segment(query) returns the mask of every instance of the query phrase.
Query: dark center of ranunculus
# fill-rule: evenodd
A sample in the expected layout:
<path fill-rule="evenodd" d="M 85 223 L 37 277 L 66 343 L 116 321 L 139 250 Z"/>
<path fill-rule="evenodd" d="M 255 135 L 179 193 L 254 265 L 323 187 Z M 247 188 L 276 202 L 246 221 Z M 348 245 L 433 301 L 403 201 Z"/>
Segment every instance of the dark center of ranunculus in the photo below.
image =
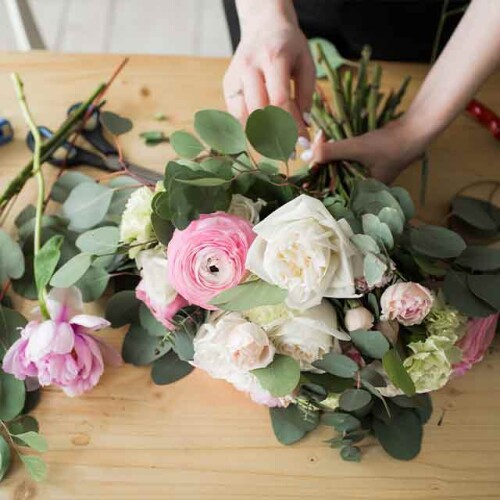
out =
<path fill-rule="evenodd" d="M 210 265 L 209 268 L 210 272 L 214 273 L 218 273 L 219 271 L 218 267 L 214 265 Z"/>

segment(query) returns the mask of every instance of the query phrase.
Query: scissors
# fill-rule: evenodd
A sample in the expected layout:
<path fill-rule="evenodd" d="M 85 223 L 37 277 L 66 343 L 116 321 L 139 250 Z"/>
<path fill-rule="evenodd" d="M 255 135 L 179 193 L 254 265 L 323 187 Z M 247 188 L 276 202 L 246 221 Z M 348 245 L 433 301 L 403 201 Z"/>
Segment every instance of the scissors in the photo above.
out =
<path fill-rule="evenodd" d="M 108 172 L 115 172 L 124 170 L 119 158 L 118 150 L 104 136 L 103 127 L 99 119 L 99 109 L 95 108 L 92 113 L 88 118 L 81 132 L 81 136 L 101 154 L 98 154 L 82 147 L 71 144 L 67 141 L 60 146 L 51 156 L 48 160 L 52 165 L 59 167 L 72 167 L 80 165 L 89 165 Z M 154 183 L 162 179 L 161 175 L 149 169 L 127 162 L 127 167 L 130 172 L 135 175 L 146 181 Z M 38 127 L 43 139 L 47 139 L 53 136 L 53 132 L 48 128 L 44 126 Z M 26 143 L 32 152 L 34 149 L 34 141 L 32 133 L 30 131 L 26 138 Z M 77 103 L 68 109 L 68 114 L 70 114 L 81 105 Z"/>

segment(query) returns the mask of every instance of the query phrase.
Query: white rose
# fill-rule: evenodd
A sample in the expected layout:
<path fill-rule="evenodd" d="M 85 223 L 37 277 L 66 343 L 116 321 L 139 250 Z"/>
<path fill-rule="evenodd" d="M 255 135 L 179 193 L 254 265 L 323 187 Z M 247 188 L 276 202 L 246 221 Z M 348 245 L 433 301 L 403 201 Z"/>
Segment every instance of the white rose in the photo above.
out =
<path fill-rule="evenodd" d="M 344 318 L 345 326 L 349 332 L 357 330 L 369 330 L 373 327 L 374 321 L 374 317 L 372 313 L 367 309 L 363 307 L 356 307 L 347 311 Z"/>
<path fill-rule="evenodd" d="M 251 199 L 239 194 L 234 194 L 232 197 L 228 212 L 230 214 L 238 216 L 248 221 L 253 225 L 257 224 L 260 219 L 260 211 L 267 203 L 263 200 L 259 199 L 255 202 Z"/>
<path fill-rule="evenodd" d="M 352 232 L 346 220 L 336 221 L 320 201 L 309 196 L 301 195 L 278 209 L 253 228 L 257 237 L 250 248 L 247 258 L 246 265 L 249 270 L 264 280 L 288 291 L 287 306 L 297 309 L 306 309 L 319 304 L 323 297 L 348 298 L 356 296 L 354 281 L 357 274 L 362 275 L 362 262 L 360 254 L 350 242 L 349 238 Z"/>
<path fill-rule="evenodd" d="M 136 258 L 136 263 L 141 273 L 142 278 L 136 289 L 136 295 L 138 299 L 145 303 L 155 317 L 169 329 L 173 327 L 171 321 L 179 309 L 187 305 L 187 301 L 178 295 L 177 291 L 173 288 L 168 280 L 168 262 L 164 250 L 160 247 L 153 249 L 145 250 L 139 253 Z"/>
<path fill-rule="evenodd" d="M 151 240 L 153 236 L 153 231 L 151 223 L 151 217 L 152 209 L 151 205 L 154 194 L 149 188 L 145 186 L 134 191 L 129 198 L 122 216 L 120 227 L 120 241 L 131 245 L 139 245 L 129 250 L 129 254 L 130 258 L 134 258 L 140 251 L 142 247 L 138 244 L 145 243 Z"/>
<path fill-rule="evenodd" d="M 275 349 L 264 330 L 259 326 L 246 320 L 239 313 L 229 313 L 218 317 L 216 321 L 203 324 L 200 328 L 194 340 L 194 354 L 193 365 L 204 370 L 215 378 L 230 380 L 240 373 L 265 367 L 273 360 Z"/>
<path fill-rule="evenodd" d="M 350 340 L 349 336 L 338 329 L 336 310 L 328 301 L 324 300 L 321 304 L 305 311 L 291 311 L 292 316 L 281 323 L 272 327 L 268 332 L 276 347 L 277 352 L 290 356 L 299 361 L 302 370 L 313 371 L 318 370 L 310 365 L 332 350 L 335 338 L 342 340 Z"/>

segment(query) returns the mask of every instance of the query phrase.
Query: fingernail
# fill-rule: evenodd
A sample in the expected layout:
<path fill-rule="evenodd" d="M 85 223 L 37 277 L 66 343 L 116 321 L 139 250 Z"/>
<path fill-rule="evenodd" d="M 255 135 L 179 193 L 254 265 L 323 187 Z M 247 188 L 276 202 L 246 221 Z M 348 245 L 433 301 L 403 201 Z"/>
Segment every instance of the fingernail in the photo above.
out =
<path fill-rule="evenodd" d="M 310 141 L 306 138 L 307 137 L 300 136 L 297 141 L 297 144 L 303 149 L 309 149 L 311 145 Z"/>
<path fill-rule="evenodd" d="M 313 139 L 313 144 L 315 144 L 319 142 L 321 140 L 323 133 L 322 129 L 319 129 L 316 133 Z"/>
<path fill-rule="evenodd" d="M 307 162 L 311 161 L 313 158 L 314 154 L 312 150 L 313 149 L 307 149 L 301 153 L 300 157 L 302 161 Z"/>
<path fill-rule="evenodd" d="M 305 123 L 309 126 L 310 126 L 313 124 L 311 114 L 310 112 L 303 112 L 302 116 Z"/>

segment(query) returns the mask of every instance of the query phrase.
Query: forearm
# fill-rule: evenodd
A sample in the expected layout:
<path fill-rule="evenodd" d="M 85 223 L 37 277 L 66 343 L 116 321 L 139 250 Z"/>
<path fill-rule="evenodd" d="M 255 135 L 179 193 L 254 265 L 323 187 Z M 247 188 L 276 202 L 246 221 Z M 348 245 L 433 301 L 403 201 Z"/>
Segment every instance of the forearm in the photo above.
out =
<path fill-rule="evenodd" d="M 252 30 L 260 25 L 262 21 L 269 22 L 269 21 L 287 24 L 297 24 L 297 18 L 292 0 L 236 0 L 236 4 L 241 28 L 242 36 L 245 36 L 246 32 Z"/>
<path fill-rule="evenodd" d="M 500 0 L 473 0 L 469 8 L 446 47 L 425 80 L 418 94 L 403 120 L 417 135 L 423 142 L 430 142 L 461 112 L 483 82 L 498 66 L 500 59 Z"/>

